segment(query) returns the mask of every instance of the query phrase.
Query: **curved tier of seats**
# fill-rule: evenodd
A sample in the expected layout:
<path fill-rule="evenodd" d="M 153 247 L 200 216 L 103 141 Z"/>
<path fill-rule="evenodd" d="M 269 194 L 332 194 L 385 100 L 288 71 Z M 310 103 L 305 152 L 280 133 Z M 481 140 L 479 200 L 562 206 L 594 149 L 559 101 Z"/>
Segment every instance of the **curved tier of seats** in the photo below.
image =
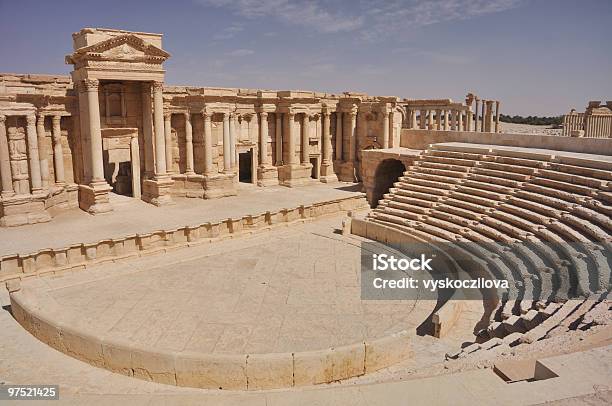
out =
<path fill-rule="evenodd" d="M 365 220 L 402 228 L 404 232 L 437 242 L 452 243 L 471 255 L 485 261 L 492 276 L 510 281 L 510 289 L 499 294 L 500 301 L 486 330 L 490 337 L 508 338 L 506 344 L 528 343 L 545 337 L 551 330 L 560 331 L 578 326 L 591 308 L 587 303 L 609 292 L 611 284 L 612 246 L 612 162 L 523 150 L 517 151 L 465 144 L 433 144 L 409 167 Z"/>

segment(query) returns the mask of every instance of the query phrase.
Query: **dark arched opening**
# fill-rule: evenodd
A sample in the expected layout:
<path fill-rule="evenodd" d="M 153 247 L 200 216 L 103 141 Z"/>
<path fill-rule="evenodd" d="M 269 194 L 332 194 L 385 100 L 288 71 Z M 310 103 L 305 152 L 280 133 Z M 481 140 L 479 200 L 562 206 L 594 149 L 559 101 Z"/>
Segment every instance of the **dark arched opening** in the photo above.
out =
<path fill-rule="evenodd" d="M 374 187 L 370 204 L 372 208 L 375 208 L 383 197 L 406 170 L 405 165 L 400 161 L 396 159 L 386 159 L 381 162 L 376 169 L 374 177 Z"/>

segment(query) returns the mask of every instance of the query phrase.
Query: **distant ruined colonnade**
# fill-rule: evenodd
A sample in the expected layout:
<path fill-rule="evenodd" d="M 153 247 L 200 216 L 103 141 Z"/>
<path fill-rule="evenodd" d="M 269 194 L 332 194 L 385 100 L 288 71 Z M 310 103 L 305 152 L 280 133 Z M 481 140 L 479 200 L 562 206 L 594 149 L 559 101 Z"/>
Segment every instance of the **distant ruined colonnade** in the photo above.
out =
<path fill-rule="evenodd" d="M 589 101 L 585 112 L 577 112 L 573 109 L 567 114 L 563 116 L 563 136 L 600 138 L 612 138 L 612 101 L 607 101 L 604 106 L 601 101 Z"/>

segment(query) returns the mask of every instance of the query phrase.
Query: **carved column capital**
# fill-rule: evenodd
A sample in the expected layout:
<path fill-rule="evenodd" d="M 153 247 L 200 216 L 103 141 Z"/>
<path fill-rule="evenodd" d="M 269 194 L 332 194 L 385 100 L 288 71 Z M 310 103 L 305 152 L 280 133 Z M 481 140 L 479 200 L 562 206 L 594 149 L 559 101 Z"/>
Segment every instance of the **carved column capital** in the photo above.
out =
<path fill-rule="evenodd" d="M 164 111 L 163 117 L 164 115 L 164 120 L 171 120 L 172 113 L 167 111 L 165 113 Z"/>
<path fill-rule="evenodd" d="M 86 79 L 81 81 L 79 86 L 82 91 L 93 91 L 97 92 L 99 89 L 99 81 L 96 79 Z"/>
<path fill-rule="evenodd" d="M 36 123 L 36 116 L 34 114 L 26 115 L 27 125 L 35 125 Z"/>
<path fill-rule="evenodd" d="M 262 120 L 263 119 L 267 119 L 268 115 L 268 113 L 266 112 L 261 112 L 259 113 Z"/>
<path fill-rule="evenodd" d="M 163 82 L 155 81 L 151 84 L 153 90 L 156 91 L 162 91 L 163 89 Z"/>
<path fill-rule="evenodd" d="M 0 124 L 4 124 L 6 122 L 6 118 L 8 118 L 4 115 L 0 115 Z"/>
<path fill-rule="evenodd" d="M 209 111 L 203 110 L 199 112 L 200 113 L 202 117 L 205 121 L 209 121 L 211 120 L 214 113 Z"/>

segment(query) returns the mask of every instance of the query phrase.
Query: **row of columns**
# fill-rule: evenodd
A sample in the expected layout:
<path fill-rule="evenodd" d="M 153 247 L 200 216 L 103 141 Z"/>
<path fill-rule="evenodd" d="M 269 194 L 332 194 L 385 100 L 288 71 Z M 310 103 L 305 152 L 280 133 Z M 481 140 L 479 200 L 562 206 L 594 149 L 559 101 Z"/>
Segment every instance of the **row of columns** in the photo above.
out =
<path fill-rule="evenodd" d="M 608 138 L 612 136 L 612 115 L 585 115 L 584 123 L 585 137 Z"/>
<path fill-rule="evenodd" d="M 417 129 L 441 130 L 470 131 L 472 119 L 472 112 L 468 110 L 446 109 L 408 109 L 408 128 Z M 419 114 L 419 119 L 417 123 L 417 111 Z"/>
<path fill-rule="evenodd" d="M 29 175 L 31 186 L 31 192 L 36 193 L 49 186 L 49 175 L 47 159 L 46 155 L 40 153 L 39 144 L 46 136 L 45 132 L 44 121 L 46 116 L 43 114 L 36 115 L 32 114 L 26 116 L 27 127 L 26 125 L 27 150 L 29 165 Z M 4 198 L 15 194 L 10 159 L 6 125 L 7 115 L 0 115 L 0 167 L 1 193 Z M 65 183 L 65 176 L 63 154 L 63 148 L 61 142 L 61 115 L 52 115 L 52 134 L 53 154 L 55 174 L 55 184 L 62 187 Z"/>
<path fill-rule="evenodd" d="M 408 108 L 408 128 L 415 129 L 444 130 L 462 131 L 499 132 L 500 128 L 499 122 L 500 118 L 499 112 L 500 102 L 498 101 L 475 98 L 475 108 L 474 113 L 471 109 L 471 105 L 466 106 L 462 109 L 453 108 L 447 109 Z M 418 112 L 419 118 L 417 123 L 417 114 Z"/>

